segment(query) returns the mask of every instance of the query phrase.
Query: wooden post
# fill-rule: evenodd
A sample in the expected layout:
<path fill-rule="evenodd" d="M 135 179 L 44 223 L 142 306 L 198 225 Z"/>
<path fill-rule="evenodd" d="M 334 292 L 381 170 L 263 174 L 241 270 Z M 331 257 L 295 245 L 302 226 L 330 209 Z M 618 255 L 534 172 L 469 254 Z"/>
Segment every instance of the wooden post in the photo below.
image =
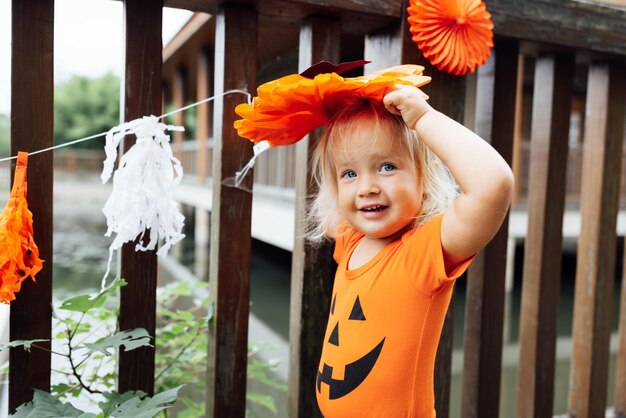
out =
<path fill-rule="evenodd" d="M 502 350 L 506 263 L 508 232 L 508 214 L 502 226 L 494 238 L 479 254 L 469 269 L 468 279 L 464 344 L 464 370 L 461 414 L 462 418 L 482 418 L 497 417 L 499 412 L 500 381 Z M 517 42 L 509 43 L 498 41 L 494 47 L 495 59 L 495 70 L 493 106 L 493 113 L 491 125 L 491 144 L 509 164 L 511 163 L 515 115 L 515 102 L 519 47 Z"/>
<path fill-rule="evenodd" d="M 581 197 L 581 230 L 578 247 L 573 328 L 573 346 L 569 396 L 569 414 L 578 418 L 604 417 L 607 397 L 608 366 L 615 265 L 616 230 L 623 142 L 626 81 L 626 69 L 618 64 L 594 63 L 589 67 L 587 95 Z"/>
<path fill-rule="evenodd" d="M 334 245 L 326 242 L 316 249 L 302 239 L 305 229 L 305 205 L 308 197 L 316 193 L 315 183 L 308 168 L 311 154 L 319 137 L 319 132 L 314 132 L 298 142 L 296 146 L 296 159 L 295 237 L 292 262 L 290 324 L 289 417 L 321 417 L 315 394 L 315 383 L 330 306 L 330 301 L 336 267 L 332 257 Z M 299 65 L 300 71 L 321 60 L 327 60 L 335 63 L 339 61 L 341 28 L 339 21 L 317 17 L 309 17 L 302 22 L 300 34 Z"/>
<path fill-rule="evenodd" d="M 547 55 L 536 58 L 532 119 L 529 193 L 528 204 L 529 220 L 525 254 L 520 323 L 520 360 L 518 370 L 517 403 L 517 418 L 551 418 L 553 413 L 554 375 L 562 243 L 562 230 L 568 148 L 569 122 L 573 87 L 574 59 L 573 55 Z"/>
<path fill-rule="evenodd" d="M 463 123 L 465 78 L 453 76 L 439 71 L 425 59 L 412 39 L 408 27 L 406 8 L 409 4 L 405 1 L 402 9 L 403 13 L 400 23 L 369 34 L 365 37 L 365 59 L 373 62 L 367 66 L 368 71 L 374 71 L 405 63 L 415 63 L 425 67 L 424 74 L 432 77 L 432 82 L 422 88 L 430 97 L 430 103 L 434 108 L 459 122 Z M 453 295 L 446 315 L 438 347 L 434 374 L 435 406 L 438 418 L 447 418 L 449 414 L 453 332 L 453 317 L 454 299 Z"/>
<path fill-rule="evenodd" d="M 197 176 L 199 184 L 205 184 L 208 174 L 208 142 L 210 135 L 210 127 L 212 111 L 213 107 L 211 102 L 198 105 L 196 115 L 197 125 L 196 130 L 197 152 L 196 158 L 197 160 Z M 200 100 L 212 96 L 212 87 L 210 81 L 213 80 L 212 71 L 212 53 L 209 57 L 209 52 L 202 50 L 198 52 L 198 59 L 196 100 Z"/>
<path fill-rule="evenodd" d="M 125 65 L 123 101 L 124 121 L 130 121 L 150 114 L 159 115 L 162 107 L 161 90 L 162 43 L 161 39 L 162 11 L 163 3 L 159 0 L 124 0 L 125 37 Z M 121 249 L 121 275 L 129 284 L 121 289 L 119 323 L 121 331 L 140 327 L 145 328 L 153 339 L 150 343 L 154 344 L 156 313 L 156 294 L 157 266 L 156 251 L 135 252 L 135 243 L 127 243 Z M 149 394 L 154 393 L 154 347 L 143 347 L 130 351 L 119 350 L 119 371 L 118 390 L 122 392 L 133 390 L 141 390 Z M 124 144 L 125 151 L 134 144 L 135 137 L 125 137 Z"/>
<path fill-rule="evenodd" d="M 615 393 L 614 399 L 615 413 L 618 418 L 622 418 L 626 417 L 626 267 L 622 273 L 621 295 L 620 306 L 619 337 L 619 350 L 617 355 Z M 623 260 L 626 261 L 626 246 L 624 250 Z"/>
<path fill-rule="evenodd" d="M 420 54 L 417 64 L 425 66 L 427 75 L 432 77 L 431 83 L 425 87 L 425 91 L 430 97 L 429 102 L 434 108 L 462 124 L 464 112 L 465 77 L 459 77 L 439 71 L 434 67 Z M 451 373 L 453 342 L 453 325 L 454 295 L 453 293 L 448 309 L 441 334 L 436 358 L 434 383 L 435 387 L 435 407 L 438 418 L 445 418 L 449 417 L 450 397 Z"/>
<path fill-rule="evenodd" d="M 516 103 L 515 107 L 516 111 L 515 122 L 513 150 L 512 155 L 512 170 L 515 179 L 520 179 L 520 181 L 515 181 L 512 196 L 511 207 L 514 208 L 518 205 L 520 199 L 522 182 L 521 179 L 525 176 L 524 170 L 528 168 L 524 166 L 522 156 L 523 149 L 522 146 L 523 139 L 522 124 L 522 116 L 524 113 L 524 70 L 525 58 L 523 54 L 518 55 L 518 77 L 516 85 Z"/>
<path fill-rule="evenodd" d="M 175 109 L 183 108 L 185 101 L 185 76 L 181 68 L 177 68 L 174 74 L 172 89 L 173 105 Z M 183 155 L 182 156 L 183 150 L 182 149 L 185 136 L 185 132 L 177 131 L 172 132 L 173 147 L 173 151 L 176 158 L 182 161 Z M 174 125 L 181 126 L 185 125 L 184 111 L 178 112 L 172 115 Z"/>
<path fill-rule="evenodd" d="M 12 0 L 12 50 L 11 67 L 12 73 L 11 94 L 11 155 L 16 155 L 18 151 L 36 151 L 53 145 L 53 50 L 54 0 Z M 10 309 L 10 340 L 51 339 L 51 322 L 53 246 L 53 154 L 49 152 L 30 157 L 28 164 L 28 205 L 33 214 L 34 238 L 44 262 L 43 268 L 36 276 L 37 284 L 30 279 L 25 280 Z M 22 347 L 10 348 L 9 383 L 9 411 L 13 413 L 18 406 L 33 399 L 33 388 L 49 391 L 51 359 L 50 352 L 39 349 L 25 351 Z M 50 342 L 38 344 L 49 351 Z"/>
<path fill-rule="evenodd" d="M 424 57 L 420 56 L 418 64 L 425 66 L 427 75 L 431 76 L 432 80 L 425 90 L 430 97 L 429 102 L 434 108 L 461 123 L 463 122 L 465 96 L 465 77 L 459 77 L 439 71 L 429 63 Z M 438 418 L 445 418 L 449 417 L 453 340 L 453 325 L 454 293 L 451 298 L 441 334 L 436 357 L 434 382 L 435 398 L 435 407 Z"/>
<path fill-rule="evenodd" d="M 207 384 L 207 413 L 209 417 L 243 418 L 245 414 L 250 271 L 252 193 L 241 189 L 222 186 L 222 180 L 231 177 L 247 163 L 252 156 L 252 146 L 248 141 L 239 137 L 233 127 L 233 122 L 239 117 L 233 112 L 236 105 L 246 100 L 242 95 L 221 96 L 228 89 L 246 89 L 254 93 L 256 80 L 258 14 L 254 9 L 243 6 L 224 4 L 216 16 L 215 64 L 214 145 L 213 174 L 213 211 L 211 215 L 210 271 L 211 299 L 215 314 L 209 325 L 208 375 Z M 246 188 L 252 189 L 252 173 L 248 173 L 243 184 Z"/>

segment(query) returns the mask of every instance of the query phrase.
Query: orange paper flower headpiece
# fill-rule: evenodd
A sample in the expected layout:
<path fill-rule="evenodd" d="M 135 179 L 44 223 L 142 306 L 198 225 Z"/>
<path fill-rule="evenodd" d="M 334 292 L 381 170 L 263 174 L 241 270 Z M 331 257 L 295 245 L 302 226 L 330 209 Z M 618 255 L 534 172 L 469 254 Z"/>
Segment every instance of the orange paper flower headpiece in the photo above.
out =
<path fill-rule="evenodd" d="M 15 299 L 15 293 L 20 291 L 22 282 L 29 276 L 34 280 L 36 275 L 42 268 L 43 263 L 39 256 L 39 251 L 33 239 L 32 214 L 28 208 L 26 197 L 27 193 L 27 169 L 28 153 L 19 152 L 15 171 L 13 187 L 8 201 L 4 210 L 0 215 L 0 275 L 0 302 L 7 303 Z"/>
<path fill-rule="evenodd" d="M 485 63 L 490 54 L 490 50 L 493 46 L 493 23 L 484 3 L 479 0 L 410 0 L 410 5 L 407 10 L 412 38 L 427 59 L 440 70 L 457 75 L 462 75 L 474 72 L 476 67 Z"/>
<path fill-rule="evenodd" d="M 401 65 L 372 73 L 369 75 L 351 78 L 343 78 L 335 72 L 322 73 L 315 75 L 307 70 L 303 75 L 297 74 L 289 75 L 261 85 L 258 89 L 258 95 L 251 104 L 239 104 L 234 111 L 244 119 L 235 121 L 234 125 L 240 136 L 255 142 L 267 141 L 270 146 L 287 145 L 297 142 L 304 136 L 315 129 L 327 125 L 337 111 L 354 102 L 365 99 L 382 101 L 384 96 L 396 84 L 405 84 L 419 87 L 428 83 L 431 78 L 423 75 L 423 67 L 416 65 Z M 316 64 L 316 68 L 329 68 L 328 65 L 320 67 Z"/>

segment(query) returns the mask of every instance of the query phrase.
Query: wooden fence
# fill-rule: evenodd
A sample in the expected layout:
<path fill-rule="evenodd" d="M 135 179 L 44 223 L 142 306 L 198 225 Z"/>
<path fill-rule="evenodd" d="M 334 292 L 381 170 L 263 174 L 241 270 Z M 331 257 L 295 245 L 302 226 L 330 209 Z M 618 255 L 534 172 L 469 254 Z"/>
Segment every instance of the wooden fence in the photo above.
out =
<path fill-rule="evenodd" d="M 578 251 L 569 414 L 578 418 L 603 417 L 607 398 L 610 316 L 615 271 L 616 215 L 619 198 L 626 87 L 626 11 L 583 2 L 556 0 L 492 0 L 487 2 L 495 23 L 495 69 L 491 80 L 493 96 L 476 102 L 476 126 L 488 126 L 489 135 L 482 133 L 510 164 L 514 153 L 519 103 L 520 55 L 536 56 L 532 119 L 528 200 L 529 224 L 524 263 L 517 417 L 552 417 L 556 330 L 569 122 L 575 61 L 588 67 L 587 77 L 581 202 L 582 222 Z M 381 68 L 402 63 L 422 63 L 433 80 L 426 90 L 434 107 L 458 120 L 463 120 L 466 93 L 481 95 L 483 90 L 469 89 L 468 79 L 440 73 L 425 62 L 409 38 L 403 0 L 334 0 L 326 3 L 309 0 L 272 0 L 252 2 L 209 0 L 171 0 L 164 5 L 212 13 L 215 20 L 213 93 L 218 94 L 229 89 L 255 89 L 259 60 L 269 47 L 260 41 L 274 23 L 298 25 L 298 68 L 304 68 L 319 60 L 339 61 L 355 52 L 342 49 L 340 39 L 347 34 L 362 40 L 362 55 Z M 235 418 L 245 416 L 245 405 L 249 282 L 251 194 L 221 185 L 221 179 L 231 175 L 246 163 L 252 154 L 250 143 L 241 140 L 232 128 L 239 97 L 225 96 L 213 105 L 213 212 L 211 218 L 211 281 L 215 318 L 210 333 L 207 402 L 208 416 Z M 462 417 L 498 417 L 508 221 L 478 257 L 468 273 Z M 32 151 L 52 145 L 53 36 L 54 0 L 13 0 L 12 51 L 12 150 Z M 289 407 L 290 417 L 319 417 L 313 390 L 329 303 L 333 272 L 330 246 L 313 249 L 296 237 L 293 253 L 291 309 Z M 161 23 L 163 3 L 157 0 L 124 0 L 125 44 L 124 117 L 128 120 L 161 111 Z M 52 285 L 52 154 L 33 156 L 30 169 L 29 204 L 36 220 L 34 231 L 43 259 L 47 260 L 35 286 L 26 281 L 19 299 L 11 307 L 11 339 L 50 338 Z M 122 291 L 120 318 L 121 329 L 143 326 L 154 336 L 155 318 L 156 258 L 154 253 L 136 254 L 131 243 L 122 250 L 122 275 L 129 284 Z M 33 388 L 50 389 L 50 355 L 41 350 L 10 349 L 10 410 L 31 398 Z M 154 348 L 144 348 L 120 355 L 119 389 L 153 391 Z M 450 313 L 444 329 L 436 364 L 436 406 L 439 417 L 448 417 L 452 333 Z M 622 286 L 620 333 L 614 401 L 617 414 L 626 415 L 626 286 Z M 299 203 L 312 192 L 312 182 L 306 169 L 315 134 L 297 144 L 294 182 Z M 200 135 L 209 136 L 209 107 L 204 107 Z M 302 207 L 296 207 L 296 236 L 302 235 Z M 211 91 L 205 84 L 199 91 Z"/>

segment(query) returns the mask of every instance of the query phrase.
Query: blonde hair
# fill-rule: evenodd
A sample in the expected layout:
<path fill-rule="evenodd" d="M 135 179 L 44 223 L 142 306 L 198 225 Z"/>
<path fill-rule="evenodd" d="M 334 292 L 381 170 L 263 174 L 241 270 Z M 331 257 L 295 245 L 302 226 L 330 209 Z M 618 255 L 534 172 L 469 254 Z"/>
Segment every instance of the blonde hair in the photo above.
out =
<path fill-rule="evenodd" d="M 423 192 L 421 211 L 416 218 L 414 226 L 422 225 L 436 215 L 444 211 L 458 195 L 458 188 L 448 169 L 434 153 L 418 137 L 416 133 L 405 124 L 401 116 L 389 113 L 380 102 L 362 100 L 343 109 L 334 116 L 313 152 L 311 163 L 318 189 L 317 195 L 312 199 L 308 211 L 308 225 L 306 237 L 313 242 L 320 242 L 327 237 L 327 231 L 335 231 L 341 221 L 337 204 L 338 197 L 337 176 L 332 156 L 341 140 L 354 134 L 356 130 L 369 129 L 373 139 L 388 138 L 395 142 L 395 146 L 402 147 L 414 163 L 417 175 L 421 177 Z"/>

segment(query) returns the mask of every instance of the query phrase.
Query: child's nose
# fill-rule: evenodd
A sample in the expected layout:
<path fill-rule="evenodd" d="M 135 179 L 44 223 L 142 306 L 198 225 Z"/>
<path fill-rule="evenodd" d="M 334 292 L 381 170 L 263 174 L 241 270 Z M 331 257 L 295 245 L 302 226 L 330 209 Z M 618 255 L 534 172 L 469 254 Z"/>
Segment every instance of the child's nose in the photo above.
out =
<path fill-rule="evenodd" d="M 380 193 L 380 189 L 377 184 L 373 176 L 362 176 L 359 189 L 359 196 L 365 196 L 373 194 L 377 194 Z"/>

